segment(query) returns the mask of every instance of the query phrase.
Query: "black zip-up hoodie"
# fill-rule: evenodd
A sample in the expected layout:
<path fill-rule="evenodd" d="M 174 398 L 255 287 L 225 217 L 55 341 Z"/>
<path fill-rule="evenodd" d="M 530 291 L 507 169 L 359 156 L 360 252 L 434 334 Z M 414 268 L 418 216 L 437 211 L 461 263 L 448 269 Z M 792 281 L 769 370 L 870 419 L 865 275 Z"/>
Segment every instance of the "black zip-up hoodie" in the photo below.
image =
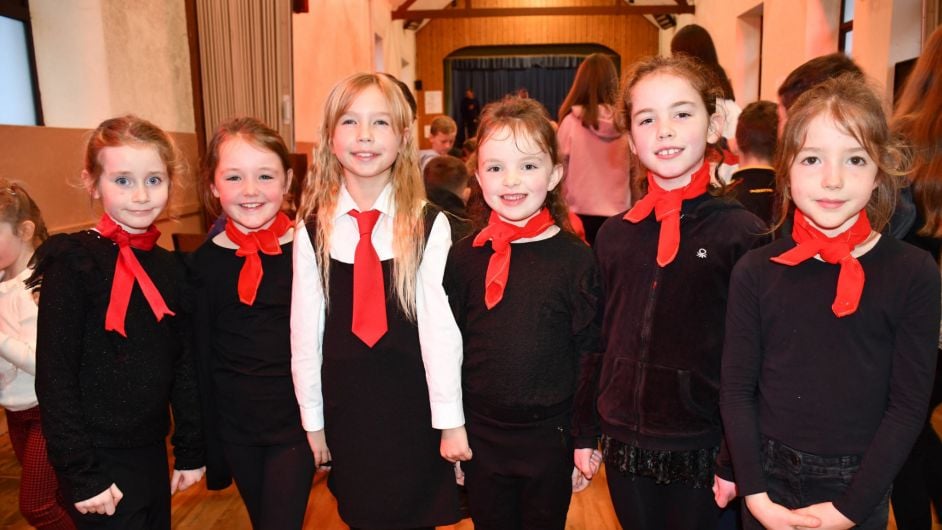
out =
<path fill-rule="evenodd" d="M 621 213 L 602 224 L 595 245 L 605 303 L 601 352 L 585 360 L 585 366 L 576 397 L 574 432 L 579 447 L 591 447 L 600 433 L 641 448 L 682 451 L 719 445 L 722 430 L 718 406 L 719 379 L 728 287 L 731 270 L 742 254 L 769 241 L 764 223 L 737 202 L 705 194 L 682 202 L 678 256 L 663 269 L 656 262 L 660 224 L 653 215 L 636 224 L 624 220 Z"/>

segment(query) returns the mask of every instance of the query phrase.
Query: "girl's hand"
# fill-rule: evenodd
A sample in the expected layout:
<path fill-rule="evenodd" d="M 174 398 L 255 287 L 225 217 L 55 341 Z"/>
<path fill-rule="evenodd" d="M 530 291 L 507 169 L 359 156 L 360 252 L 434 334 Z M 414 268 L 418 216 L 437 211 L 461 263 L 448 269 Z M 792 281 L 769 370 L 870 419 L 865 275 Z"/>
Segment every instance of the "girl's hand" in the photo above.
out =
<path fill-rule="evenodd" d="M 326 442 L 325 431 L 322 429 L 318 431 L 311 431 L 307 432 L 307 436 L 308 442 L 314 456 L 315 462 L 315 467 L 319 467 L 324 464 L 331 461 L 331 455 Z"/>
<path fill-rule="evenodd" d="M 440 449 L 441 456 L 448 461 L 452 463 L 459 461 L 466 461 L 472 459 L 472 452 L 468 440 L 466 431 L 464 426 L 442 430 Z"/>
<path fill-rule="evenodd" d="M 826 502 L 809 506 L 796 510 L 795 513 L 812 516 L 820 520 L 821 524 L 818 528 L 822 530 L 843 530 L 852 528 L 855 524 L 834 507 L 833 502 Z"/>
<path fill-rule="evenodd" d="M 602 453 L 596 449 L 587 448 L 583 449 L 574 449 L 574 465 L 587 480 L 591 480 L 600 467 L 602 459 Z"/>
<path fill-rule="evenodd" d="M 752 515 L 768 530 L 793 530 L 797 527 L 814 528 L 821 526 L 821 520 L 814 516 L 793 511 L 771 501 L 767 493 L 763 492 L 744 497 L 747 507 Z"/>
<path fill-rule="evenodd" d="M 113 515 L 119 502 L 123 498 L 123 494 L 119 488 L 113 482 L 110 487 L 94 497 L 78 502 L 74 504 L 76 510 L 83 514 L 91 513 L 98 514 Z"/>
<path fill-rule="evenodd" d="M 714 494 L 715 502 L 719 508 L 725 508 L 731 500 L 733 500 L 737 495 L 737 490 L 735 482 L 728 481 L 716 475 L 715 474 L 712 490 Z"/>
<path fill-rule="evenodd" d="M 206 469 L 205 466 L 197 469 L 185 470 L 180 470 L 174 469 L 173 472 L 170 485 L 170 494 L 172 495 L 178 491 L 183 491 L 200 481 L 204 474 Z"/>

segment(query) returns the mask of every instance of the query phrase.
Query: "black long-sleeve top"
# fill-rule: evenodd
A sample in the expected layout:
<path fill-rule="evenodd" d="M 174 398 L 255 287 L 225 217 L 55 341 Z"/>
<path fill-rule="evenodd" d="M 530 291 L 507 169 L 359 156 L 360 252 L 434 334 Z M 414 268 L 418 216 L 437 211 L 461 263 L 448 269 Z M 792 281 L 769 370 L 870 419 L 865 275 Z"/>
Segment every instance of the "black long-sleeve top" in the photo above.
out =
<path fill-rule="evenodd" d="M 857 312 L 839 319 L 831 311 L 840 267 L 812 259 L 791 268 L 768 260 L 795 246 L 790 236 L 747 254 L 736 266 L 731 279 L 722 374 L 721 409 L 739 491 L 743 496 L 768 490 L 760 461 L 760 437 L 765 436 L 805 452 L 827 456 L 862 455 L 861 465 L 845 494 L 833 501 L 836 508 L 852 521 L 863 521 L 885 494 L 923 425 L 935 367 L 940 315 L 940 274 L 928 253 L 884 235 L 871 250 L 859 258 L 867 279 Z"/>
<path fill-rule="evenodd" d="M 193 255 L 191 261 L 191 284 L 195 290 L 197 363 L 207 444 L 207 484 L 210 489 L 222 489 L 230 484 L 230 473 L 223 454 L 221 442 L 257 446 L 304 442 L 305 438 L 291 373 L 290 318 L 292 273 L 292 243 L 281 244 L 281 255 L 259 254 L 264 272 L 253 306 L 249 306 L 239 300 L 237 285 L 245 258 L 236 255 L 236 250 L 221 247 L 208 240 Z"/>
<path fill-rule="evenodd" d="M 137 283 L 133 288 L 125 322 L 127 338 L 105 328 L 105 320 L 119 247 L 93 230 L 73 234 L 53 236 L 37 250 L 36 279 L 42 278 L 38 320 L 36 389 L 51 463 L 66 483 L 73 503 L 99 494 L 116 481 L 99 465 L 94 448 L 131 448 L 163 443 L 169 429 L 172 406 L 175 429 L 173 440 L 176 469 L 194 469 L 203 465 L 203 447 L 196 381 L 191 355 L 189 321 L 182 299 L 186 271 L 177 256 L 156 246 L 152 251 L 133 250 L 175 316 L 166 316 L 158 323 Z"/>
<path fill-rule="evenodd" d="M 589 352 L 597 352 L 598 332 L 599 288 L 597 268 L 590 248 L 569 232 L 561 232 L 545 240 L 511 244 L 512 252 L 507 286 L 500 302 L 488 311 L 484 301 L 485 274 L 493 252 L 490 242 L 481 247 L 472 247 L 473 237 L 464 238 L 452 247 L 445 270 L 444 286 L 464 340 L 464 358 L 462 368 L 462 382 L 466 407 L 473 409 L 477 402 L 503 410 L 524 410 L 558 405 L 571 399 L 575 391 L 581 359 Z"/>

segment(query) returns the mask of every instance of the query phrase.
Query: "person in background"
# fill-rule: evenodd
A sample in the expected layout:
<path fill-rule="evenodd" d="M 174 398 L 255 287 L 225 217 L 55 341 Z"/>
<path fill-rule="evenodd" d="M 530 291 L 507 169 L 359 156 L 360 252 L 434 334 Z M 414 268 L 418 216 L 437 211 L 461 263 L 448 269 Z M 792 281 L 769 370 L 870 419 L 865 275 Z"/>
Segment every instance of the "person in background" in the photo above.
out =
<path fill-rule="evenodd" d="M 768 225 L 772 226 L 775 200 L 775 175 L 772 163 L 776 148 L 778 125 L 777 104 L 767 101 L 759 101 L 749 104 L 741 113 L 737 124 L 734 148 L 738 153 L 740 161 L 739 167 L 732 175 L 729 188 L 732 195 L 740 201 L 747 209 L 755 214 Z"/>
<path fill-rule="evenodd" d="M 35 249 L 49 237 L 39 208 L 21 185 L 0 178 L 0 270 L 2 274 L 0 285 L 0 405 L 5 409 L 6 421 L 13 451 L 22 469 L 20 480 L 19 502 L 20 512 L 29 524 L 40 530 L 73 530 L 75 526 L 58 494 L 59 484 L 47 453 L 35 388 L 37 304 L 34 296 L 27 288 L 24 282 L 33 272 L 29 264 Z"/>
<path fill-rule="evenodd" d="M 457 241 L 469 233 L 471 228 L 466 207 L 467 200 L 470 192 L 468 185 L 470 176 L 465 162 L 457 158 L 447 155 L 434 158 L 427 164 L 423 173 L 426 189 L 426 193 L 429 201 L 451 215 L 450 222 L 452 226 L 452 233 L 453 241 Z"/>
<path fill-rule="evenodd" d="M 628 137 L 616 124 L 615 102 L 617 98 L 618 81 L 614 63 L 605 54 L 591 54 L 580 64 L 572 86 L 559 111 L 558 144 L 566 174 L 564 194 L 570 210 L 578 215 L 584 228 L 587 242 L 591 245 L 601 224 L 609 217 L 627 209 L 631 202 L 628 149 Z"/>
<path fill-rule="evenodd" d="M 942 245 L 942 145 L 939 141 L 942 136 L 942 80 L 938 77 L 942 69 L 942 29 L 936 29 L 927 41 L 920 57 L 904 85 L 892 122 L 893 130 L 913 144 L 914 164 L 909 179 L 915 201 L 917 217 L 912 229 L 904 240 L 928 251 L 938 264 Z M 908 459 L 894 482 L 892 498 L 894 516 L 899 530 L 930 530 L 932 525 L 930 505 L 934 506 L 937 513 L 942 513 L 942 442 L 929 421 L 933 411 L 942 401 L 942 378 L 938 364 L 927 420 Z"/>
<path fill-rule="evenodd" d="M 454 145 L 457 132 L 457 125 L 453 119 L 445 115 L 441 115 L 433 119 L 430 128 L 430 133 L 429 140 L 432 148 L 419 151 L 419 159 L 420 167 L 424 170 L 425 165 L 433 158 L 437 156 L 448 155 Z"/>
<path fill-rule="evenodd" d="M 472 88 L 468 87 L 461 102 L 459 117 L 460 118 L 459 131 L 456 142 L 457 145 L 462 145 L 467 139 L 475 138 L 481 109 L 481 103 L 477 98 Z"/>

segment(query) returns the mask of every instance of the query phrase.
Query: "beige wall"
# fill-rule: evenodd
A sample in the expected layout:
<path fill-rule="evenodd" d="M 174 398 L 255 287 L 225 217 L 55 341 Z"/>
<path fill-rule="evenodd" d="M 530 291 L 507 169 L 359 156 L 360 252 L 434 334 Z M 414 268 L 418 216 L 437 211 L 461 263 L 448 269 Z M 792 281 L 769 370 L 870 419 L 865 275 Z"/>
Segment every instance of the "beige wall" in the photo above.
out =
<path fill-rule="evenodd" d="M 21 182 L 39 206 L 51 232 L 70 232 L 93 226 L 101 215 L 101 209 L 90 201 L 89 195 L 78 185 L 83 162 L 84 150 L 88 130 L 48 127 L 0 126 L 0 160 L 4 161 L 0 169 L 0 177 Z M 199 208 L 195 186 L 190 178 L 174 183 L 170 211 L 176 219 L 163 215 L 157 224 L 162 233 L 159 243 L 166 248 L 172 248 L 170 234 L 175 232 L 192 233 L 201 232 Z M 174 133 L 174 138 L 186 157 L 188 165 L 194 169 L 198 167 L 195 133 Z"/>
<path fill-rule="evenodd" d="M 775 101 L 778 87 L 791 70 L 813 57 L 837 51 L 840 0 L 698 0 L 695 15 L 679 17 L 679 26 L 693 21 L 710 31 L 716 45 L 720 61 L 731 78 L 738 102 L 743 105 L 759 98 Z M 919 54 L 919 19 L 922 0 L 856 0 L 852 57 L 866 73 L 890 94 L 893 81 L 893 63 Z M 762 9 L 762 66 L 761 77 L 757 71 L 755 41 L 751 39 L 747 14 Z M 761 84 L 761 93 L 757 93 L 757 84 Z"/>
<path fill-rule="evenodd" d="M 324 103 L 331 88 L 336 82 L 355 72 L 381 70 L 398 77 L 411 86 L 415 76 L 415 32 L 403 30 L 402 21 L 391 21 L 392 8 L 388 0 L 319 0 L 310 3 L 310 12 L 293 15 L 295 136 L 299 151 L 304 151 L 318 141 Z M 377 37 L 382 41 L 381 47 L 377 49 Z"/>
<path fill-rule="evenodd" d="M 57 127 L 91 128 L 110 116 L 135 113 L 170 131 L 194 132 L 194 123 L 184 0 L 138 1 L 112 0 L 31 0 L 31 22 L 44 118 L 47 125 Z"/>

